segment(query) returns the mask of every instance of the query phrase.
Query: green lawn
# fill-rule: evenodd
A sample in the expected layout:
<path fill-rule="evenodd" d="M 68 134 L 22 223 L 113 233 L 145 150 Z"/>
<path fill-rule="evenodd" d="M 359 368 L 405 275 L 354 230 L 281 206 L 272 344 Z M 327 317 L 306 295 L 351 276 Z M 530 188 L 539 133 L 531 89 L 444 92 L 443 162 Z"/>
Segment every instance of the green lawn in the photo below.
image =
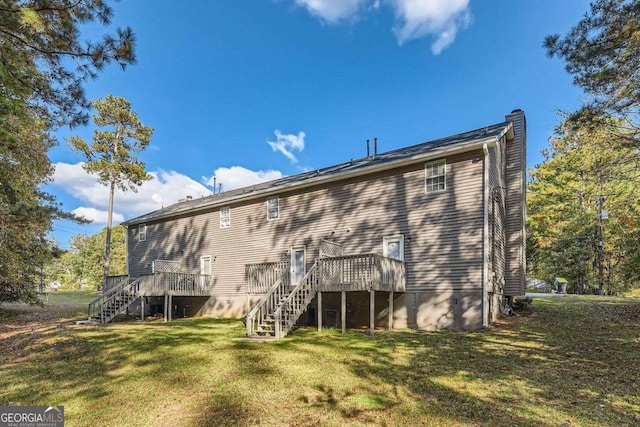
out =
<path fill-rule="evenodd" d="M 381 332 L 372 338 L 355 330 L 344 335 L 328 329 L 319 337 L 314 330 L 301 329 L 275 344 L 248 344 L 231 341 L 245 332 L 240 320 L 182 319 L 171 322 L 123 322 L 102 326 L 76 326 L 69 320 L 74 312 L 81 318 L 90 295 L 59 293 L 51 296 L 45 309 L 11 305 L 0 310 L 0 405 L 64 405 L 67 426 L 109 425 L 128 426 L 320 425 L 531 426 L 640 426 L 640 299 L 629 298 L 570 297 L 535 301 L 529 315 L 507 319 L 485 333 L 419 333 L 411 331 Z"/>

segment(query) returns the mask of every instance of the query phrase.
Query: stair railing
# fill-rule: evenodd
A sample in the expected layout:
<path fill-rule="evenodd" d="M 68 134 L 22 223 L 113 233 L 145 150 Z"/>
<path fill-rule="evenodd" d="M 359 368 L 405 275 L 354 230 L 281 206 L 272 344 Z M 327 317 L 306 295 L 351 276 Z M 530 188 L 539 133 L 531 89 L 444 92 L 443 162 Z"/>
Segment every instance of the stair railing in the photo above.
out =
<path fill-rule="evenodd" d="M 101 301 L 97 309 L 101 323 L 107 323 L 111 320 L 118 314 L 130 306 L 132 302 L 138 298 L 139 283 L 141 279 L 136 279 L 135 281 L 123 287 L 119 292 L 113 293 L 107 298 Z"/>
<path fill-rule="evenodd" d="M 100 307 L 105 301 L 109 299 L 114 295 L 120 292 L 129 285 L 128 280 L 122 280 L 111 288 L 90 302 L 88 306 L 88 321 L 96 317 L 99 317 L 100 311 Z"/>
<path fill-rule="evenodd" d="M 287 296 L 290 289 L 289 270 L 287 269 L 281 274 L 279 278 L 262 298 L 258 302 L 246 316 L 246 320 L 247 336 L 252 337 L 259 326 L 265 322 L 266 317 L 272 313 L 280 304 L 283 299 Z"/>
<path fill-rule="evenodd" d="M 317 274 L 318 262 L 316 261 L 313 266 L 296 285 L 273 315 L 275 322 L 275 335 L 276 339 L 284 338 L 295 325 L 298 319 L 307 308 L 315 296 L 317 291 Z"/>

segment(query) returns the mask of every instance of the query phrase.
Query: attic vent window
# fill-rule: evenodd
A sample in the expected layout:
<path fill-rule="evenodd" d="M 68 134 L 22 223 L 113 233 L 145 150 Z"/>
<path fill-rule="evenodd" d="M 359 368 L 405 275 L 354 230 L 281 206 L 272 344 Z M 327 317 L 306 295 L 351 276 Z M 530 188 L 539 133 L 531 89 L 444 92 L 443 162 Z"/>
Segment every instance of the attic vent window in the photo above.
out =
<path fill-rule="evenodd" d="M 446 160 L 434 161 L 436 162 L 427 163 L 425 166 L 425 192 L 428 193 L 442 191 L 446 189 Z"/>
<path fill-rule="evenodd" d="M 146 240 L 147 233 L 146 226 L 146 225 L 140 225 L 138 229 L 138 241 L 141 242 L 147 241 Z"/>
<path fill-rule="evenodd" d="M 220 227 L 221 229 L 230 227 L 230 207 L 226 206 L 228 207 L 222 207 L 220 210 Z"/>
<path fill-rule="evenodd" d="M 267 220 L 275 220 L 279 218 L 279 199 L 278 196 L 267 199 Z"/>

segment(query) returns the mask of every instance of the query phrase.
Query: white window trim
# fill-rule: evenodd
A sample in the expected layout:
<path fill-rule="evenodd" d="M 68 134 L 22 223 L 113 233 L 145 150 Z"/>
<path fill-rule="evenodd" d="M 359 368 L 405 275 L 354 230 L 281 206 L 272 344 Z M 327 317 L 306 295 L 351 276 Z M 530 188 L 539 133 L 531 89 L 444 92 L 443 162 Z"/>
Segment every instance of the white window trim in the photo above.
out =
<path fill-rule="evenodd" d="M 222 229 L 226 228 L 230 228 L 231 224 L 231 217 L 230 208 L 231 207 L 227 206 L 225 207 L 221 207 L 219 212 L 220 218 L 220 228 Z M 223 211 L 226 211 L 226 221 L 223 221 Z"/>
<path fill-rule="evenodd" d="M 276 197 L 272 197 L 268 198 L 266 202 L 267 218 L 268 221 L 274 221 L 279 219 L 279 196 L 274 196 Z M 269 217 L 269 204 L 271 200 L 275 200 L 277 209 L 276 212 L 277 213 L 276 217 L 272 218 Z"/>
<path fill-rule="evenodd" d="M 143 225 L 139 225 L 138 230 L 138 241 L 141 242 L 145 242 L 146 240 L 147 232 L 147 228 L 146 224 L 141 224 Z"/>
<path fill-rule="evenodd" d="M 211 275 L 212 265 L 212 258 L 209 254 L 205 256 L 201 256 L 200 261 L 200 274 L 203 275 Z M 209 271 L 207 272 L 204 271 L 204 264 L 207 259 L 209 262 Z"/>
<path fill-rule="evenodd" d="M 447 190 L 447 164 L 445 159 L 437 160 L 438 161 L 429 162 L 425 164 L 425 194 L 437 193 Z M 428 179 L 439 178 L 440 176 L 444 177 L 444 187 L 441 189 L 433 189 L 429 190 Z M 444 167 L 444 172 L 442 175 L 438 175 L 429 177 L 427 176 L 427 172 L 428 168 L 435 166 L 439 166 L 441 163 Z"/>
<path fill-rule="evenodd" d="M 404 261 L 405 257 L 404 248 L 404 234 L 395 234 L 397 235 L 383 236 L 383 256 L 388 257 L 388 242 L 398 241 L 399 243 L 400 261 Z"/>

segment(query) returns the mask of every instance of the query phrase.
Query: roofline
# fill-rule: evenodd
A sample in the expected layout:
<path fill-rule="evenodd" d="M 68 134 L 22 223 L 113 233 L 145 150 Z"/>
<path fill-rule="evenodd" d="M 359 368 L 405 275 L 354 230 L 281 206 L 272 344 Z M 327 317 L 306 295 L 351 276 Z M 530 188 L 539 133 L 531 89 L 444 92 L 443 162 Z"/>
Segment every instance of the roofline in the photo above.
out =
<path fill-rule="evenodd" d="M 485 144 L 489 146 L 496 146 L 499 140 L 512 131 L 513 126 L 510 121 L 498 136 L 485 137 L 463 145 L 456 145 L 452 147 L 417 155 L 411 157 L 376 165 L 367 166 L 358 170 L 339 173 L 333 175 L 310 178 L 298 183 L 291 183 L 256 191 L 249 194 L 242 194 L 201 206 L 190 209 L 168 213 L 151 218 L 138 220 L 135 218 L 119 224 L 126 227 L 184 215 L 196 213 L 220 206 L 226 206 L 238 201 L 244 201 L 269 196 L 288 191 L 305 188 L 321 184 L 357 177 L 391 169 L 438 157 L 454 155 L 483 148 Z"/>

